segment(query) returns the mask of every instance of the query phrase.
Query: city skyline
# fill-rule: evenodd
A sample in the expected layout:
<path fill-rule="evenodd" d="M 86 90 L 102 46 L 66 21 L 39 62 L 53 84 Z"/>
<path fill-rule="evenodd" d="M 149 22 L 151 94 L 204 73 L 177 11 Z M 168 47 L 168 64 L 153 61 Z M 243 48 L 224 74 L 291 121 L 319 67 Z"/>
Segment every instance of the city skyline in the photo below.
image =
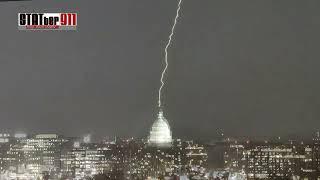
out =
<path fill-rule="evenodd" d="M 11 179 L 40 180 L 65 180 L 69 179 L 80 180 L 134 179 L 187 179 L 200 179 L 204 180 L 219 179 L 234 179 L 238 180 L 251 179 L 316 179 L 320 177 L 320 134 L 318 131 L 313 137 L 303 142 L 296 140 L 284 140 L 279 138 L 266 140 L 251 140 L 239 138 L 221 137 L 219 141 L 210 142 L 176 139 L 172 139 L 164 146 L 163 141 L 155 141 L 151 139 L 127 138 L 104 138 L 94 142 L 89 135 L 82 137 L 70 137 L 63 135 L 49 133 L 35 134 L 31 135 L 0 133 L 0 179 L 7 180 Z"/>
<path fill-rule="evenodd" d="M 18 131 L 29 133 L 54 132 L 75 136 L 90 133 L 100 136 L 123 136 L 146 137 L 158 113 L 157 102 L 160 75 L 163 68 L 163 51 L 176 9 L 176 1 L 110 1 L 88 2 L 84 0 L 56 1 L 0 2 L 0 21 L 2 25 L 2 32 L 0 76 L 0 108 L 1 130 Z M 215 137 L 218 129 L 223 129 L 225 133 L 231 136 L 266 136 L 309 135 L 318 130 L 320 126 L 318 106 L 320 101 L 318 77 L 319 55 L 317 48 L 319 44 L 320 17 L 319 2 L 286 1 L 276 2 L 222 2 L 206 0 L 201 2 L 184 0 L 183 5 L 182 18 L 178 23 L 174 40 L 169 53 L 170 64 L 166 86 L 163 90 L 164 115 L 168 119 L 174 138 L 206 138 Z M 17 29 L 17 12 L 45 11 L 73 11 L 79 14 L 79 26 L 76 32 L 22 32 Z"/>

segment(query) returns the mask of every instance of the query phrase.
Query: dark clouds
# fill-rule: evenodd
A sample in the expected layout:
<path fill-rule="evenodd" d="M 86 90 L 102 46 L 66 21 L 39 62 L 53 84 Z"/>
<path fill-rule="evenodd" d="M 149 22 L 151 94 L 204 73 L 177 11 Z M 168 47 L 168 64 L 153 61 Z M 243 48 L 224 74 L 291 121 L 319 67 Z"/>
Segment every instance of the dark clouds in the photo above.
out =
<path fill-rule="evenodd" d="M 171 0 L 162 1 L 138 0 L 124 0 L 90 1 L 84 0 L 62 1 L 35 0 L 31 2 L 20 2 L 0 3 L 1 40 L 0 47 L 0 116 L 2 129 L 19 129 L 31 132 L 57 132 L 69 135 L 78 135 L 89 132 L 101 135 L 119 135 L 146 136 L 157 110 L 157 93 L 160 75 L 162 69 L 163 51 L 175 12 L 176 2 Z M 179 21 L 169 57 L 168 83 L 164 90 L 165 112 L 170 122 L 175 137 L 210 137 L 216 134 L 216 129 L 223 128 L 227 134 L 238 135 L 283 135 L 295 132 L 302 133 L 310 133 L 319 127 L 320 87 L 318 78 L 320 74 L 319 50 L 320 14 L 318 1 L 218 1 L 206 0 L 198 1 L 184 0 L 182 7 L 182 17 Z M 16 30 L 17 13 L 31 11 L 51 12 L 62 11 L 71 11 L 79 13 L 79 29 L 75 32 L 24 32 Z"/>

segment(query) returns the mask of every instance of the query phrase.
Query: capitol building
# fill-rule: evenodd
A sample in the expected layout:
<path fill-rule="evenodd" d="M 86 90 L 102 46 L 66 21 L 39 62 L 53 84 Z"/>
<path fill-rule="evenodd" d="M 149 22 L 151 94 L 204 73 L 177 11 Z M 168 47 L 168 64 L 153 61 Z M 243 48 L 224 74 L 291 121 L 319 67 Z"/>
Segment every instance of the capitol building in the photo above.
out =
<path fill-rule="evenodd" d="M 148 143 L 150 146 L 159 147 L 170 147 L 172 142 L 172 133 L 168 122 L 165 118 L 161 109 L 158 114 L 157 118 L 153 124 L 151 128 L 149 137 L 148 142 Z"/>

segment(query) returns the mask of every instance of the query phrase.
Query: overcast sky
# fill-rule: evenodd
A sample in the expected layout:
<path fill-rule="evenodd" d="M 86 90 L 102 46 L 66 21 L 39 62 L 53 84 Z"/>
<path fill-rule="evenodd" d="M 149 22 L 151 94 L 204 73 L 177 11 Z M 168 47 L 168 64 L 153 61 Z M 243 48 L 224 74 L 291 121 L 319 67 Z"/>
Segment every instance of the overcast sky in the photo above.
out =
<path fill-rule="evenodd" d="M 56 132 L 67 135 L 81 135 L 85 133 L 93 133 L 97 135 L 113 135 L 147 137 L 150 126 L 157 115 L 157 92 L 160 84 L 159 80 L 163 66 L 164 49 L 176 11 L 177 1 L 171 0 L 46 0 L 36 0 L 28 2 L 0 2 L 0 117 L 1 129 L 17 130 L 31 133 L 44 132 Z M 245 135 L 274 136 L 292 134 L 310 134 L 320 128 L 320 69 L 320 1 L 315 0 L 251 1 L 225 0 L 183 0 L 181 14 L 169 54 L 169 66 L 163 98 L 165 114 L 172 128 L 174 137 L 214 137 L 217 129 L 223 129 L 227 135 Z M 17 12 L 77 12 L 79 21 L 78 30 L 74 32 L 26 32 L 17 30 Z"/>

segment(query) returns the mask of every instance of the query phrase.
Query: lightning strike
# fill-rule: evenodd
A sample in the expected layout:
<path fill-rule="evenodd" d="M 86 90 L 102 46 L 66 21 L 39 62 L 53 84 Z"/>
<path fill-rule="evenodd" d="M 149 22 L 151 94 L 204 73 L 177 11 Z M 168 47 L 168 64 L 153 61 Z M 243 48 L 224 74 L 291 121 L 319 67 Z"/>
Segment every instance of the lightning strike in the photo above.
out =
<path fill-rule="evenodd" d="M 162 72 L 160 81 L 161 83 L 161 85 L 159 89 L 158 100 L 158 107 L 161 107 L 162 103 L 161 102 L 161 93 L 163 88 L 165 84 L 164 80 L 164 76 L 168 68 L 168 48 L 169 48 L 171 44 L 172 38 L 174 34 L 175 27 L 177 23 L 179 16 L 179 14 L 181 7 L 182 0 L 179 0 L 177 9 L 176 14 L 174 21 L 174 23 L 171 30 L 168 41 L 165 47 L 165 67 Z"/>

